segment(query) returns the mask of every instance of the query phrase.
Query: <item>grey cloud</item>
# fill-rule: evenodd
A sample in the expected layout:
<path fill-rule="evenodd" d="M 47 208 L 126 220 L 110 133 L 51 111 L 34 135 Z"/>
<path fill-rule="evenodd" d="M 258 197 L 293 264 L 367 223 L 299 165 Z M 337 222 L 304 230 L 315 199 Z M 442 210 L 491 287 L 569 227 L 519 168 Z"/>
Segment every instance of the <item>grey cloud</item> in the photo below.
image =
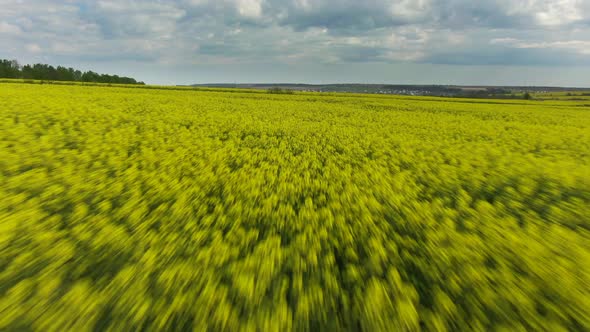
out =
<path fill-rule="evenodd" d="M 387 51 L 387 48 L 371 47 L 353 47 L 349 48 L 344 48 L 338 52 L 340 60 L 347 62 L 370 62 L 381 61 L 381 59 Z"/>
<path fill-rule="evenodd" d="M 136 2 L 138 1 L 110 0 L 100 0 L 98 1 L 87 1 L 85 5 L 80 7 L 79 15 L 84 21 L 93 23 L 100 27 L 103 34 L 106 38 L 112 39 L 122 37 L 130 37 L 171 38 L 176 30 L 176 23 L 186 15 L 186 11 L 173 2 L 150 1 Z"/>
<path fill-rule="evenodd" d="M 582 0 L 564 0 L 557 3 L 553 0 L 492 0 L 484 1 L 462 0 L 423 0 L 407 1 L 367 0 L 363 1 L 347 0 L 295 0 L 291 1 L 277 0 L 267 0 L 264 7 L 266 14 L 275 19 L 278 24 L 291 26 L 297 30 L 313 27 L 324 27 L 334 30 L 366 30 L 412 24 L 419 24 L 439 28 L 469 29 L 475 27 L 504 28 L 531 28 L 546 24 L 567 24 L 582 21 L 590 17 L 586 2 Z"/>
<path fill-rule="evenodd" d="M 426 63 L 453 65 L 478 65 L 511 66 L 515 65 L 526 66 L 534 65 L 535 66 L 586 66 L 590 65 L 590 60 L 587 56 L 567 50 L 527 48 L 515 48 L 501 47 L 499 48 L 475 51 L 472 50 L 460 52 L 449 52 L 432 54 L 427 58 L 422 61 Z"/>
<path fill-rule="evenodd" d="M 401 1 L 397 3 L 384 0 L 369 0 L 365 1 L 345 0 L 341 1 L 319 0 L 302 0 L 298 1 L 289 1 L 282 6 L 278 5 L 273 6 L 276 2 L 271 2 L 267 7 L 271 13 L 275 14 L 279 24 L 293 26 L 297 31 L 311 27 L 325 27 L 332 30 L 366 30 L 422 22 L 428 19 L 428 14 L 425 10 L 428 6 L 427 1 Z"/>

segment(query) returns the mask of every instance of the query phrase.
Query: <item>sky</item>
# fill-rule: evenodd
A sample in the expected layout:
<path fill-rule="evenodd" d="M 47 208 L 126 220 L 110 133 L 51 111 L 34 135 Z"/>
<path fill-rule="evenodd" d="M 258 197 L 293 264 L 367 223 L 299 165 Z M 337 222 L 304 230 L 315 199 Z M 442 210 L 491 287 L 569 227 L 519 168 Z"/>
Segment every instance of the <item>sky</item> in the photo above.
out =
<path fill-rule="evenodd" d="M 571 86 L 590 87 L 590 0 L 179 0 L 157 1 L 111 0 L 88 1 L 60 0 L 0 0 L 0 58 L 16 59 L 23 63 L 45 63 L 132 77 L 153 84 L 232 83 L 360 83 Z"/>

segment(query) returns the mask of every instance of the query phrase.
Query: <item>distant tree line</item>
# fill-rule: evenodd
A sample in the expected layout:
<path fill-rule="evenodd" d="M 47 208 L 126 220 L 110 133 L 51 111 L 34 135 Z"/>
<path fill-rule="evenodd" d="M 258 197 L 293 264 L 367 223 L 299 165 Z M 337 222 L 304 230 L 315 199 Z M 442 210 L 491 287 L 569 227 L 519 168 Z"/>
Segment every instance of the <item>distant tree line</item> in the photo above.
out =
<path fill-rule="evenodd" d="M 0 60 L 0 78 L 29 79 L 38 80 L 61 81 L 91 82 L 106 83 L 129 84 L 146 84 L 143 82 L 139 82 L 132 78 L 115 75 L 101 74 L 91 71 L 83 72 L 72 68 L 68 68 L 61 66 L 54 67 L 48 64 L 20 65 L 17 60 Z"/>
<path fill-rule="evenodd" d="M 272 87 L 267 90 L 267 93 L 274 94 L 293 94 L 294 92 L 293 90 L 289 89 L 285 89 L 278 87 Z"/>

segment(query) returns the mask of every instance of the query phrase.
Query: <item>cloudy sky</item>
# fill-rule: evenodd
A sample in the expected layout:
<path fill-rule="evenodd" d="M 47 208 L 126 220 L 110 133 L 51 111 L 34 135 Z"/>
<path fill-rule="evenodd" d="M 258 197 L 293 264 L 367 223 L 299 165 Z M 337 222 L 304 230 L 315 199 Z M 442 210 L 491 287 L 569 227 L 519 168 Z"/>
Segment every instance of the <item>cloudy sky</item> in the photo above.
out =
<path fill-rule="evenodd" d="M 96 1 L 54 0 L 0 0 L 0 58 L 15 58 L 24 63 L 47 63 L 134 77 L 149 83 L 176 84 L 223 82 L 297 82 L 310 83 L 349 82 L 366 83 L 536 85 L 590 86 L 590 0 L 181 0 L 155 1 L 111 0 Z"/>

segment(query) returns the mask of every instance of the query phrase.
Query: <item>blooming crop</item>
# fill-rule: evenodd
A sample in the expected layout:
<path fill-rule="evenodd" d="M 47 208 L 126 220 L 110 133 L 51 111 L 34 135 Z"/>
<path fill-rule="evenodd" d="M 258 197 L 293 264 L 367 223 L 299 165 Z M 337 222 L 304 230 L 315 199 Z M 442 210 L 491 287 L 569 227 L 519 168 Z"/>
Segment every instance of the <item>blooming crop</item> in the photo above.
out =
<path fill-rule="evenodd" d="M 52 85 L 0 84 L 0 330 L 77 331 L 105 330 L 286 331 L 535 331 L 590 331 L 590 110 L 580 102 L 485 101 L 357 95 L 280 94 Z"/>

